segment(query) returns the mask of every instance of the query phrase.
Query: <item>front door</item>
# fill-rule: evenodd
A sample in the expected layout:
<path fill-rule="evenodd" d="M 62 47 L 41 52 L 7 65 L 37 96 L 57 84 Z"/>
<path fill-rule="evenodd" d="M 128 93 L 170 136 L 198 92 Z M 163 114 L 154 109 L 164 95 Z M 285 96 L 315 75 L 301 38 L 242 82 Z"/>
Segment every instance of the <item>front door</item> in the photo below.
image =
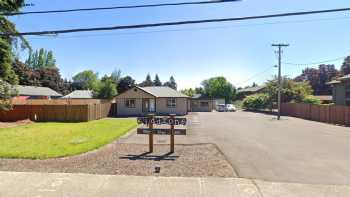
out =
<path fill-rule="evenodd" d="M 155 108 L 155 99 L 151 99 L 147 98 L 148 99 L 142 99 L 142 112 L 145 113 L 155 112 L 156 111 Z"/>
<path fill-rule="evenodd" d="M 156 112 L 156 108 L 155 99 L 149 99 L 149 112 Z"/>

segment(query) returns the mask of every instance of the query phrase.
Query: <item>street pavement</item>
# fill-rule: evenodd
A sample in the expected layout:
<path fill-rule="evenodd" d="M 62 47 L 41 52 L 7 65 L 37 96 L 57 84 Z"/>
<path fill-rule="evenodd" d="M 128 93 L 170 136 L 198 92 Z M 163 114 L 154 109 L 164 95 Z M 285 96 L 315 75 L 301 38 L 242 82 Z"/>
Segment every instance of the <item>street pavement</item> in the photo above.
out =
<path fill-rule="evenodd" d="M 97 197 L 108 197 L 112 196 L 129 197 L 226 197 L 317 197 L 339 197 L 350 196 L 350 186 L 338 186 L 316 185 L 285 183 L 276 183 L 264 181 L 234 178 L 190 178 L 168 177 L 147 177 L 125 176 L 101 175 L 82 174 L 48 173 L 8 172 L 0 172 L 0 196 L 3 197 Z"/>
<path fill-rule="evenodd" d="M 176 144 L 212 143 L 217 145 L 237 172 L 238 177 L 256 179 L 279 182 L 290 182 L 312 184 L 327 184 L 350 185 L 350 128 L 305 120 L 291 117 L 282 117 L 282 121 L 277 121 L 274 116 L 259 113 L 241 112 L 231 113 L 193 113 L 188 116 L 189 122 L 187 136 L 176 136 L 175 140 Z M 120 140 L 123 143 L 148 143 L 147 136 L 132 134 Z M 155 136 L 155 143 L 169 143 L 169 136 Z"/>

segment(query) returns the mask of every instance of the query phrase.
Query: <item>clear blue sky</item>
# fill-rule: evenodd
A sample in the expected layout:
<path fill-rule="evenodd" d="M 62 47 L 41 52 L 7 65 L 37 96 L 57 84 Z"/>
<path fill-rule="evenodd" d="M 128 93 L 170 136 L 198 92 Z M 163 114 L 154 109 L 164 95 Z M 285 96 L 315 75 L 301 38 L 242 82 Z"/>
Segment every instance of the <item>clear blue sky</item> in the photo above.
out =
<path fill-rule="evenodd" d="M 153 76 L 158 73 L 162 81 L 166 81 L 173 74 L 180 89 L 199 86 L 201 81 L 207 78 L 217 76 L 224 76 L 236 86 L 244 86 L 256 82 L 260 84 L 277 73 L 277 69 L 272 69 L 247 81 L 252 76 L 276 64 L 277 60 L 270 43 L 279 42 L 285 42 L 292 45 L 285 50 L 283 59 L 287 62 L 304 63 L 325 60 L 350 55 L 350 37 L 349 33 L 350 17 L 350 12 L 345 13 L 329 14 L 238 22 L 231 22 L 170 27 L 162 27 L 149 29 L 67 34 L 56 37 L 27 37 L 33 48 L 44 48 L 53 50 L 63 77 L 70 78 L 82 70 L 91 69 L 102 75 L 112 72 L 116 68 L 121 68 L 123 75 L 130 75 L 140 83 L 149 72 Z M 121 25 L 199 19 L 260 15 L 285 12 L 350 7 L 349 0 L 320 1 L 316 0 L 243 0 L 242 2 L 211 5 L 202 5 L 124 10 L 120 10 L 42 15 L 32 15 L 11 17 L 20 31 L 33 31 L 85 27 L 91 27 Z M 31 0 L 27 3 L 34 3 L 36 7 L 27 7 L 25 11 L 109 6 L 164 2 L 182 2 L 187 0 L 136 0 L 132 1 L 122 0 L 76 0 L 72 1 L 52 0 Z M 284 65 L 283 74 L 293 77 L 300 73 L 305 66 L 296 66 Z M 342 61 L 338 61 L 333 63 L 339 68 Z"/>

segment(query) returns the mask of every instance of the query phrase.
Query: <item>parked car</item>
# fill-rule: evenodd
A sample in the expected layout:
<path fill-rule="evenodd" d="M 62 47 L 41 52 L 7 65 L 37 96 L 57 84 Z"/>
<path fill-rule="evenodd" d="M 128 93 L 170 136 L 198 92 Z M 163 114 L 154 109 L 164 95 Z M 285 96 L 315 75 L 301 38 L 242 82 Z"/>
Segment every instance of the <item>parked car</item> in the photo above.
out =
<path fill-rule="evenodd" d="M 236 107 L 232 104 L 227 104 L 225 107 L 225 111 L 230 112 L 235 112 L 236 111 Z"/>
<path fill-rule="evenodd" d="M 225 112 L 226 110 L 226 105 L 224 104 L 221 104 L 217 105 L 217 111 L 220 112 Z"/>

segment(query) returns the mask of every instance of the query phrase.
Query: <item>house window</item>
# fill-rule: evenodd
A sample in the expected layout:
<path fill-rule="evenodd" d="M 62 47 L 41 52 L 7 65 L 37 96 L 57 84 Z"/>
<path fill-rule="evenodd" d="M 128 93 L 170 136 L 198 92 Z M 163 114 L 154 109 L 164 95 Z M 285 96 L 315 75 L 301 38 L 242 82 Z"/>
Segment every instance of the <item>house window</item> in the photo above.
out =
<path fill-rule="evenodd" d="M 167 107 L 170 108 L 176 108 L 176 99 L 174 98 L 170 98 L 168 99 L 167 100 Z"/>
<path fill-rule="evenodd" d="M 209 102 L 200 102 L 200 106 L 203 107 L 209 107 Z"/>
<path fill-rule="evenodd" d="M 135 102 L 136 104 L 136 100 L 134 99 L 127 99 L 125 102 L 125 106 L 128 108 L 135 108 L 136 106 Z"/>

